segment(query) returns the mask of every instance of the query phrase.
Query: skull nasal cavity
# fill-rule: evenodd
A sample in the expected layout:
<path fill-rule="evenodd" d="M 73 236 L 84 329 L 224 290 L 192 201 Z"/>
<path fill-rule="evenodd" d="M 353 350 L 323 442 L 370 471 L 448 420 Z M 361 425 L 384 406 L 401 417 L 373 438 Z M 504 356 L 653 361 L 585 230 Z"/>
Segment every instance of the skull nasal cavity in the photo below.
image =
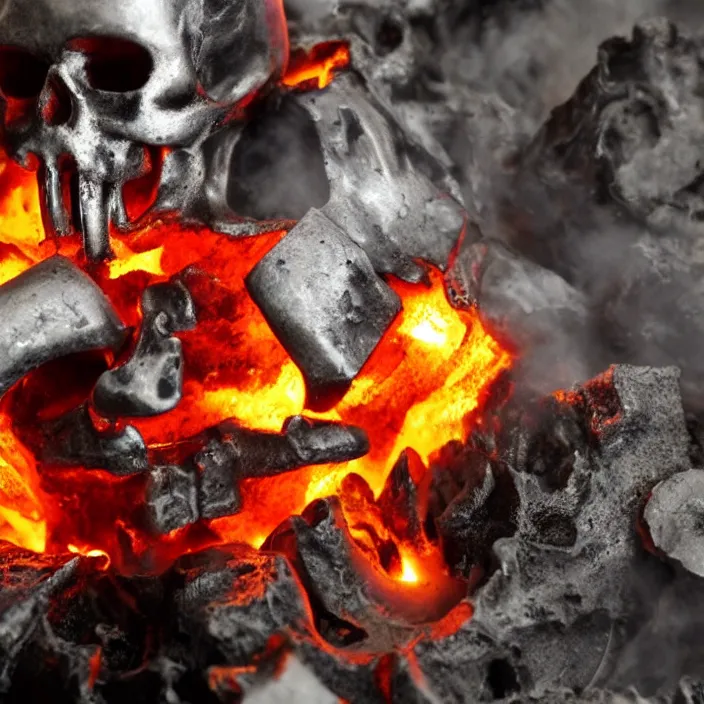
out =
<path fill-rule="evenodd" d="M 36 98 L 42 90 L 49 70 L 49 64 L 33 54 L 19 47 L 3 46 L 0 49 L 0 92 L 5 98 L 14 99 L 25 99 Z"/>
<path fill-rule="evenodd" d="M 71 117 L 72 109 L 72 104 L 70 92 L 63 81 L 57 76 L 50 76 L 46 83 L 46 87 L 42 93 L 40 103 L 40 109 L 42 117 L 48 125 L 58 126 L 67 123 Z"/>
<path fill-rule="evenodd" d="M 85 54 L 87 58 L 86 69 L 88 81 L 91 87 L 97 90 L 122 93 L 141 89 L 148 81 L 154 67 L 151 53 L 139 44 L 129 40 L 111 37 L 75 38 L 68 43 L 68 49 Z"/>

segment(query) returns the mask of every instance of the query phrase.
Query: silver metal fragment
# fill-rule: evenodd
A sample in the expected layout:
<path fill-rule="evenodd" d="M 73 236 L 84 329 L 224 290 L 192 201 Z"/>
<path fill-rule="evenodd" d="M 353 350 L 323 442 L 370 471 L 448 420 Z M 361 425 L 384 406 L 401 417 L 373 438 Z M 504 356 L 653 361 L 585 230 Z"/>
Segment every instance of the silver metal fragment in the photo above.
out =
<path fill-rule="evenodd" d="M 377 276 L 367 255 L 321 212 L 311 209 L 301 221 L 260 261 L 247 278 L 246 283 L 250 294 L 267 319 L 271 327 L 305 377 L 310 398 L 322 397 L 332 389 L 343 387 L 354 379 L 401 308 L 399 296 Z"/>
<path fill-rule="evenodd" d="M 173 336 L 174 332 L 192 329 L 196 324 L 196 314 L 190 294 L 183 283 L 177 282 L 158 284 L 146 288 L 142 297 L 143 322 L 138 342 L 131 358 L 122 366 L 107 371 L 99 378 L 93 393 L 95 408 L 106 417 L 140 417 L 157 415 L 172 410 L 181 400 L 183 381 L 183 354 L 180 340 Z"/>
<path fill-rule="evenodd" d="M 125 329 L 116 312 L 104 294 L 92 280 L 65 257 L 54 256 L 38 264 L 0 287 L 0 396 L 31 370 L 49 361 L 71 354 L 98 349 L 117 349 L 125 339 Z"/>

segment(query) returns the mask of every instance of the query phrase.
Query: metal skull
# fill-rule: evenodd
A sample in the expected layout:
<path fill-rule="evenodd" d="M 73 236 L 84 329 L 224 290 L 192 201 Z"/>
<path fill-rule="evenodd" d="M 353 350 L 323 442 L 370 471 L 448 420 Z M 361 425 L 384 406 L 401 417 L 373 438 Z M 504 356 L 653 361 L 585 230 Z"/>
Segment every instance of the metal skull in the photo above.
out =
<path fill-rule="evenodd" d="M 123 184 L 142 175 L 147 167 L 146 146 L 186 147 L 198 144 L 239 104 L 257 93 L 284 70 L 287 54 L 287 33 L 282 0 L 31 0 L 7 0 L 0 4 L 0 94 L 2 98 L 4 140 L 11 157 L 26 167 L 38 157 L 46 230 L 61 235 L 71 231 L 71 219 L 64 194 L 67 168 L 77 174 L 77 203 L 72 204 L 72 212 L 79 213 L 87 257 L 96 260 L 110 256 L 109 224 L 124 228 L 128 223 L 122 196 Z"/>

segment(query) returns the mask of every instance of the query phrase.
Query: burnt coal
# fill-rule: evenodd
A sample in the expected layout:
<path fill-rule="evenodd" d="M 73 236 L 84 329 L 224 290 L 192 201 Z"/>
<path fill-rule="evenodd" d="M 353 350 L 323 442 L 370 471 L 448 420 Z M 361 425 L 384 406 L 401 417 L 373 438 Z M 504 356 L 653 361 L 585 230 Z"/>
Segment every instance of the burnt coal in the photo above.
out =
<path fill-rule="evenodd" d="M 271 638 L 277 635 L 285 636 L 289 631 L 305 633 L 307 625 L 307 597 L 297 577 L 284 557 L 259 552 L 245 546 L 224 546 L 182 559 L 173 569 L 183 578 L 183 585 L 175 592 L 173 604 L 178 631 L 194 646 L 190 652 L 195 659 L 204 659 L 200 664 L 205 666 L 219 662 L 232 666 L 249 666 L 255 657 L 265 655 Z"/>
<path fill-rule="evenodd" d="M 125 476 L 142 472 L 148 468 L 147 448 L 141 435 L 137 429 L 130 425 L 125 426 L 121 431 L 113 430 L 100 431 L 95 427 L 87 404 L 83 404 L 53 421 L 48 421 L 40 425 L 39 432 L 43 441 L 37 444 L 40 458 L 50 465 L 76 467 L 106 470 L 117 476 Z"/>
<path fill-rule="evenodd" d="M 190 497 L 188 486 L 195 483 L 198 509 L 196 516 L 191 509 L 190 501 L 184 503 L 182 491 L 172 496 L 167 469 L 163 480 L 152 484 L 153 492 L 151 502 L 174 514 L 173 519 L 180 525 L 191 523 L 200 518 L 209 519 L 236 514 L 241 509 L 240 482 L 245 479 L 257 477 L 271 477 L 310 465 L 344 462 L 364 456 L 370 450 L 367 436 L 361 429 L 333 422 L 312 420 L 296 415 L 285 422 L 281 434 L 247 430 L 233 422 L 225 422 L 184 444 L 188 449 L 197 444 L 202 447 L 191 456 L 182 458 L 183 470 L 175 469 L 174 479 Z M 175 446 L 174 453 L 162 449 L 163 457 L 171 455 L 178 458 L 181 448 Z M 155 525 L 164 525 L 160 520 Z"/>
<path fill-rule="evenodd" d="M 199 519 L 197 474 L 192 469 L 175 466 L 158 466 L 150 469 L 147 485 L 145 501 L 151 527 L 158 533 L 165 534 L 195 522 Z"/>

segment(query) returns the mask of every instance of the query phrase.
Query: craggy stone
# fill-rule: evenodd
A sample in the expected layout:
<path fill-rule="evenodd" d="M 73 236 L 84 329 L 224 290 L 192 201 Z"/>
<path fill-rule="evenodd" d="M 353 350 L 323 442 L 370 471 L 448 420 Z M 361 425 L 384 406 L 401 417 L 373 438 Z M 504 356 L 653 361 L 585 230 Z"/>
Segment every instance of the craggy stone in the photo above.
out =
<path fill-rule="evenodd" d="M 43 556 L 34 554 L 3 542 L 0 546 L 0 694 L 8 691 L 12 682 L 12 673 L 23 650 L 36 633 L 41 630 L 43 621 L 49 612 L 51 597 L 66 586 L 74 578 L 81 558 L 69 556 Z"/>
<path fill-rule="evenodd" d="M 309 622 L 309 605 L 304 591 L 285 557 L 259 552 L 244 545 L 229 545 L 182 557 L 173 569 L 181 576 L 183 583 L 174 596 L 174 615 L 180 636 L 194 645 L 191 656 L 201 668 L 213 663 L 207 659 L 216 657 L 219 664 L 245 666 L 251 664 L 254 657 L 264 652 L 270 639 L 277 634 L 284 635 L 290 630 L 305 633 Z"/>
<path fill-rule="evenodd" d="M 407 281 L 418 281 L 423 275 L 423 268 L 416 263 L 420 258 L 443 268 L 465 225 L 466 214 L 461 204 L 450 194 L 457 186 L 438 162 L 406 135 L 392 112 L 366 90 L 363 82 L 352 72 L 339 76 L 324 93 L 300 93 L 298 102 L 309 112 L 317 127 L 330 185 L 330 199 L 321 211 L 364 251 L 378 273 L 392 273 Z"/>
<path fill-rule="evenodd" d="M 514 536 L 499 539 L 492 547 L 500 567 L 475 594 L 473 619 L 456 634 L 444 640 L 419 644 L 416 649 L 421 669 L 437 696 L 455 701 L 476 701 L 474 689 L 439 670 L 438 664 L 468 657 L 476 669 L 475 684 L 479 691 L 492 692 L 488 663 L 500 660 L 499 670 L 515 691 L 537 696 L 556 687 L 579 689 L 607 678 L 626 637 L 620 624 L 630 619 L 640 619 L 639 576 L 646 568 L 635 524 L 648 494 L 658 482 L 690 466 L 688 435 L 680 398 L 677 371 L 619 366 L 568 395 L 561 401 L 572 409 L 558 425 L 557 441 L 538 440 L 552 437 L 553 425 L 518 421 L 518 429 L 505 428 L 505 439 L 498 439 L 499 451 L 511 471 L 519 498 Z M 485 655 L 458 655 L 462 642 L 476 643 L 478 638 Z M 561 469 L 560 453 L 571 459 L 567 472 Z M 513 450 L 505 441 L 514 437 Z M 464 675 L 469 665 L 456 669 Z"/>
<path fill-rule="evenodd" d="M 414 589 L 400 590 L 398 581 L 384 571 L 378 555 L 376 560 L 363 551 L 352 536 L 339 499 L 333 497 L 316 502 L 308 507 L 304 516 L 296 516 L 283 523 L 264 544 L 270 549 L 283 551 L 295 564 L 308 590 L 328 613 L 358 629 L 365 640 L 366 646 L 378 652 L 411 639 L 418 626 L 444 616 L 464 595 L 466 588 L 463 583 L 439 572 L 434 580 L 415 585 Z"/>
<path fill-rule="evenodd" d="M 147 481 L 145 503 L 150 526 L 158 533 L 165 534 L 195 522 L 199 517 L 196 473 L 192 469 L 175 466 L 157 466 L 150 469 Z"/>
<path fill-rule="evenodd" d="M 329 421 L 314 421 L 301 416 L 295 416 L 286 420 L 281 433 L 267 433 L 245 429 L 228 420 L 207 432 L 201 440 L 206 446 L 192 457 L 199 474 L 198 499 L 202 518 L 213 518 L 236 513 L 240 508 L 239 481 L 246 478 L 272 476 L 309 465 L 348 461 L 365 455 L 370 447 L 365 431 L 355 427 Z"/>

